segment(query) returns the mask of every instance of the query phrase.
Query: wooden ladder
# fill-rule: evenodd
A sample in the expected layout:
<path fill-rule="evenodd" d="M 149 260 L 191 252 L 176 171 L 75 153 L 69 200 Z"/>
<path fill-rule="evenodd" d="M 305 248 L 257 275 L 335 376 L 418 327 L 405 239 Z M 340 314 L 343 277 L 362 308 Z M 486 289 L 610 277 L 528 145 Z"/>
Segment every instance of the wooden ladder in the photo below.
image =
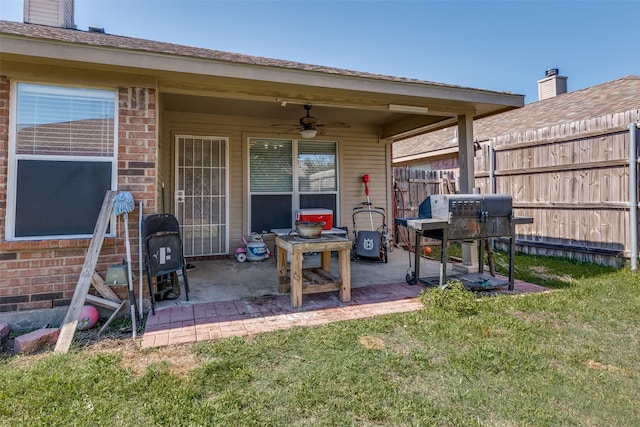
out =
<path fill-rule="evenodd" d="M 83 267 L 67 313 L 62 323 L 58 339 L 54 351 L 60 353 L 66 353 L 70 348 L 77 326 L 81 312 L 87 298 L 89 288 L 91 284 L 108 225 L 112 216 L 113 208 L 113 202 L 116 192 L 114 191 L 107 191 L 101 209 L 85 259 Z"/>

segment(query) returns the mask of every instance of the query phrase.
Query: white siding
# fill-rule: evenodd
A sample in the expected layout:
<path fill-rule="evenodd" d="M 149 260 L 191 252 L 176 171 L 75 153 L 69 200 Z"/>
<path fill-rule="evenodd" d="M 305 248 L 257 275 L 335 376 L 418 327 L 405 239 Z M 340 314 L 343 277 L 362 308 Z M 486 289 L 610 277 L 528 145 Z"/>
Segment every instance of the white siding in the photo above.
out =
<path fill-rule="evenodd" d="M 362 178 L 364 174 L 369 174 L 369 199 L 373 207 L 382 207 L 388 211 L 390 205 L 388 196 L 391 188 L 391 178 L 389 174 L 389 148 L 387 144 L 378 141 L 377 135 L 364 136 L 352 136 L 342 141 L 341 184 L 341 226 L 348 226 L 351 236 L 353 232 L 353 225 L 352 214 L 355 207 L 362 206 L 362 202 L 366 202 L 365 187 Z M 358 230 L 369 230 L 371 227 L 369 215 L 356 215 L 357 222 L 356 226 Z M 381 215 L 372 215 L 375 229 L 380 225 Z"/>

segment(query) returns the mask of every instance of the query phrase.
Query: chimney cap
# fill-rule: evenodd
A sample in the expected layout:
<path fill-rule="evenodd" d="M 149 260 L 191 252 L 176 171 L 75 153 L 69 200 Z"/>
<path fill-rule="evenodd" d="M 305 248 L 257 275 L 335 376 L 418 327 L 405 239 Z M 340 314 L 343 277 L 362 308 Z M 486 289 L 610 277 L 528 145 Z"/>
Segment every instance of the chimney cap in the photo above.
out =
<path fill-rule="evenodd" d="M 557 68 L 550 68 L 552 69 L 547 69 L 545 72 L 545 77 L 550 77 L 558 75 L 559 71 L 559 69 Z"/>

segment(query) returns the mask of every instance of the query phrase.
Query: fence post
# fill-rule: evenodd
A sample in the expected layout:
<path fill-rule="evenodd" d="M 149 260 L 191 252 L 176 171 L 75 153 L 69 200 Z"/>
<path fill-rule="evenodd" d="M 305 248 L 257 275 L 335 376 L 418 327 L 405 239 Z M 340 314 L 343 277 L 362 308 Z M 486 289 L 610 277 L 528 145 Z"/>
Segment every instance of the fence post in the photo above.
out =
<path fill-rule="evenodd" d="M 636 272 L 638 261 L 638 209 L 639 205 L 638 200 L 638 183 L 637 179 L 638 161 L 638 133 L 639 123 L 629 124 L 630 141 L 629 164 L 629 198 L 630 216 L 631 256 L 631 270 Z"/>

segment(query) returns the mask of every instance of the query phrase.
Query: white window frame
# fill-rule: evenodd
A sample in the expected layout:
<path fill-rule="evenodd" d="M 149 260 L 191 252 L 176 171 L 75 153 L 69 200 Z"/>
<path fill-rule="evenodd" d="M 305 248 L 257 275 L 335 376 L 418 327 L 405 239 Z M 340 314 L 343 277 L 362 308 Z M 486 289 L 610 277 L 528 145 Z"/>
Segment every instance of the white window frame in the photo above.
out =
<path fill-rule="evenodd" d="M 10 241 L 49 240 L 81 239 L 92 237 L 92 233 L 84 234 L 61 235 L 23 236 L 15 237 L 16 219 L 18 160 L 70 161 L 87 162 L 100 162 L 111 163 L 111 190 L 117 190 L 118 170 L 118 91 L 113 88 L 76 86 L 37 81 L 12 81 L 10 88 L 9 115 L 9 140 L 7 194 L 7 208 L 6 213 L 5 240 Z M 88 89 L 112 92 L 114 97 L 113 128 L 113 155 L 108 157 L 88 156 L 33 155 L 25 154 L 16 154 L 17 132 L 18 88 L 19 84 L 39 85 L 47 87 L 67 89 Z M 115 227 L 112 226 L 106 237 L 115 237 Z M 112 214 L 111 224 L 115 224 L 115 215 Z"/>
<path fill-rule="evenodd" d="M 283 140 L 291 141 L 292 145 L 292 174 L 293 186 L 292 191 L 278 192 L 276 191 L 268 192 L 265 194 L 284 195 L 290 194 L 292 199 L 291 214 L 290 223 L 292 228 L 295 223 L 295 216 L 296 210 L 300 209 L 300 198 L 302 195 L 323 194 L 333 194 L 335 197 L 336 212 L 334 212 L 334 221 L 337 226 L 340 226 L 338 213 L 340 209 L 340 175 L 339 154 L 340 144 L 338 140 L 307 140 L 290 138 L 260 137 L 256 136 L 254 137 L 248 137 L 246 141 L 246 176 L 247 212 L 247 219 L 246 230 L 251 231 L 252 219 L 251 215 L 252 209 L 252 196 L 264 194 L 266 192 L 251 192 L 251 177 L 250 156 L 251 140 L 270 140 L 274 141 Z M 317 192 L 309 191 L 301 191 L 299 187 L 299 165 L 298 161 L 299 151 L 298 146 L 300 142 L 312 142 L 317 141 L 332 143 L 335 144 L 335 157 L 336 189 L 333 191 L 321 191 Z"/>

